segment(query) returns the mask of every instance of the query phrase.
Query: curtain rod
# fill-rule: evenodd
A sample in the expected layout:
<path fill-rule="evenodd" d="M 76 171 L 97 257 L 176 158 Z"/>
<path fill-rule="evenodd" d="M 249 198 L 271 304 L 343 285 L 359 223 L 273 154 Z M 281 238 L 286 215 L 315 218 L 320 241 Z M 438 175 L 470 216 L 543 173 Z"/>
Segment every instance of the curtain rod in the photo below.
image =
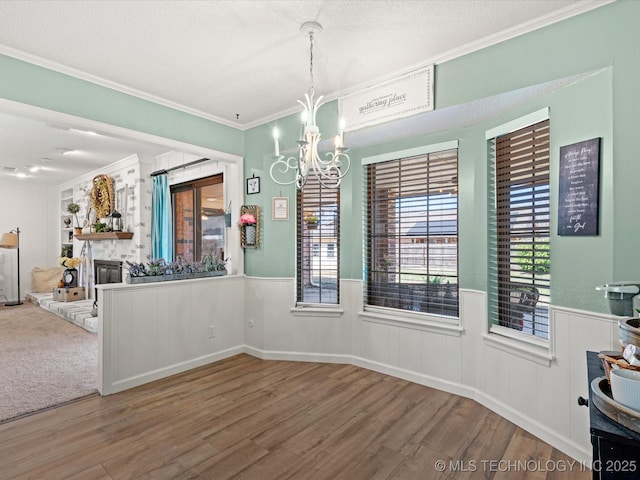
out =
<path fill-rule="evenodd" d="M 151 173 L 150 176 L 153 177 L 160 175 L 165 174 L 172 171 L 184 168 L 210 160 L 209 158 L 200 158 L 202 159 L 195 160 L 182 165 L 173 167 L 166 169 L 158 170 Z"/>

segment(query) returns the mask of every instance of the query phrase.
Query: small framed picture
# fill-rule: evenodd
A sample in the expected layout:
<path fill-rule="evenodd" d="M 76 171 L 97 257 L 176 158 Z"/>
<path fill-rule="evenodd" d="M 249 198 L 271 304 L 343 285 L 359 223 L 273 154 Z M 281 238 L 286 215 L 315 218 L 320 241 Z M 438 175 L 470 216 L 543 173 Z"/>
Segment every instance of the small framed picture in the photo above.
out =
<path fill-rule="evenodd" d="M 260 177 L 254 177 L 256 176 L 249 178 L 246 180 L 247 184 L 246 185 L 247 194 L 255 194 L 260 192 Z"/>
<path fill-rule="evenodd" d="M 272 220 L 289 220 L 289 201 L 288 197 L 273 197 L 272 202 Z"/>

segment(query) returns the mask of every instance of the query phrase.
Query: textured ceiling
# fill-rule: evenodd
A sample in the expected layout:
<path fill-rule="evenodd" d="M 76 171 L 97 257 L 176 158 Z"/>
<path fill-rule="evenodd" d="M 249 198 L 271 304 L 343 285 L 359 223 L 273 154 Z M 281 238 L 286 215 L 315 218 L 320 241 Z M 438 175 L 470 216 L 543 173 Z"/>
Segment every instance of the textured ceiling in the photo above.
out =
<path fill-rule="evenodd" d="M 3 0 L 0 4 L 0 44 L 91 75 L 109 82 L 232 122 L 251 124 L 269 119 L 295 106 L 295 100 L 307 91 L 309 80 L 309 41 L 299 30 L 301 23 L 311 20 L 320 22 L 325 29 L 315 39 L 315 88 L 318 94 L 332 96 L 426 63 L 469 44 L 542 18 L 547 19 L 594 3 L 571 0 L 452 0 L 392 1 L 388 0 L 188 1 L 11 1 Z"/>
<path fill-rule="evenodd" d="M 247 128 L 299 110 L 295 101 L 306 93 L 309 83 L 309 42 L 299 29 L 303 22 L 313 20 L 323 24 L 323 31 L 317 35 L 314 50 L 315 92 L 331 99 L 426 64 L 435 63 L 604 4 L 609 0 L 424 0 L 420 1 L 384 0 L 154 1 L 112 1 L 0 0 L 0 52 L 241 128 Z M 0 168 L 13 160 L 0 159 Z M 23 164 L 32 162 L 23 158 L 14 160 Z"/>

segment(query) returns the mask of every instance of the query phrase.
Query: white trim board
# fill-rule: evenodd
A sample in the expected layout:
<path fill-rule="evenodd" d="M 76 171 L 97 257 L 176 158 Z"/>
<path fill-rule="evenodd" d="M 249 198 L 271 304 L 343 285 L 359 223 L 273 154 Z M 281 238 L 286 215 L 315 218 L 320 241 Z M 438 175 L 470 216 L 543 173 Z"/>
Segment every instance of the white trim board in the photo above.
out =
<path fill-rule="evenodd" d="M 539 110 L 515 119 L 486 131 L 485 138 L 487 140 L 495 138 L 501 135 L 507 134 L 545 120 L 549 119 L 549 107 L 544 108 Z"/>
<path fill-rule="evenodd" d="M 409 149 L 385 153 L 383 154 L 362 158 L 362 165 L 373 164 L 398 159 L 411 157 L 458 148 L 458 139 L 450 141 L 427 145 Z"/>

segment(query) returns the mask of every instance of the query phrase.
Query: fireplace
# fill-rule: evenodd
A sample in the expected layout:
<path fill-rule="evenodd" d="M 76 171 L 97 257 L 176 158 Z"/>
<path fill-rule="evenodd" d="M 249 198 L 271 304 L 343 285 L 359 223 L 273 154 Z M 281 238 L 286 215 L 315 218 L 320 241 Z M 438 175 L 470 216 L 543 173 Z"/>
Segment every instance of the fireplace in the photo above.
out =
<path fill-rule="evenodd" d="M 94 260 L 94 279 L 95 285 L 113 283 L 122 283 L 122 261 L 102 260 Z"/>
<path fill-rule="evenodd" d="M 93 260 L 94 268 L 94 285 L 113 283 L 122 283 L 122 261 L 102 260 Z M 94 299 L 92 315 L 97 316 L 98 289 L 94 287 Z"/>

